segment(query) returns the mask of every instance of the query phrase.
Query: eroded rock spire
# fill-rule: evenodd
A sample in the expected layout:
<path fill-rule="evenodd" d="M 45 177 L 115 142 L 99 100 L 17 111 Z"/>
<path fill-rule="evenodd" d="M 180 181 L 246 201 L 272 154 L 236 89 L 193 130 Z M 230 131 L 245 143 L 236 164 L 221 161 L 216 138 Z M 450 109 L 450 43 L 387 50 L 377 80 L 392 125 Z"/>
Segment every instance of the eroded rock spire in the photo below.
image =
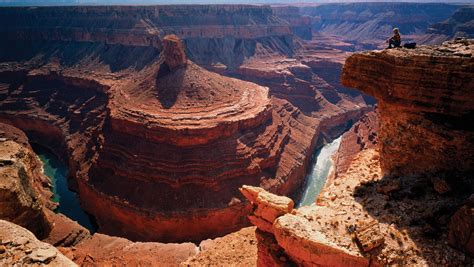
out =
<path fill-rule="evenodd" d="M 166 64 L 170 69 L 170 70 L 174 70 L 187 65 L 187 57 L 185 51 L 185 47 L 181 39 L 177 36 L 173 34 L 165 36 L 162 41 L 163 42 L 163 46 L 164 60 Z"/>

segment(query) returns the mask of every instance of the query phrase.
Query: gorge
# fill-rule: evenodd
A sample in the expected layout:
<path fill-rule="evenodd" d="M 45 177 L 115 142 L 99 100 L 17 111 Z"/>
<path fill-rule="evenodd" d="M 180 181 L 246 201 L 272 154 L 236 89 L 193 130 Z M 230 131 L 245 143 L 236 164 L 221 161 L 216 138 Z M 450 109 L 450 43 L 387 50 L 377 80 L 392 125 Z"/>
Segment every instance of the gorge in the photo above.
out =
<path fill-rule="evenodd" d="M 41 247 L 41 241 L 59 248 L 46 248 L 50 256 L 37 261 L 51 264 L 63 255 L 80 265 L 155 265 L 164 266 L 241 265 L 320 265 L 443 264 L 443 258 L 460 265 L 469 264 L 471 235 L 468 198 L 473 186 L 468 178 L 472 170 L 472 113 L 472 40 L 459 40 L 439 46 L 357 53 L 362 48 L 376 48 L 384 33 L 399 21 L 387 20 L 391 12 L 407 12 L 410 38 L 432 43 L 468 33 L 465 26 L 454 27 L 448 34 L 439 24 L 468 23 L 470 7 L 444 4 L 364 3 L 303 6 L 212 5 L 0 7 L 0 101 L 0 174 L 5 178 L 0 196 L 0 219 L 10 221 L 0 231 L 17 231 Z M 10 253 L 16 241 L 1 240 L 1 264 L 14 264 L 3 259 L 17 259 L 18 265 L 36 260 L 22 243 L 19 257 Z M 369 229 L 370 243 L 379 249 L 365 251 L 346 229 Z M 65 164 L 57 169 L 57 182 L 49 171 L 54 157 L 60 158 Z M 433 213 L 419 214 L 424 202 Z M 59 209 L 53 193 L 60 192 Z M 409 218 L 403 217 L 406 210 L 414 210 Z M 30 230 L 38 240 L 34 240 L 22 227 Z M 364 226 L 369 217 L 376 221 Z M 380 236 L 380 232 L 397 237 Z"/>

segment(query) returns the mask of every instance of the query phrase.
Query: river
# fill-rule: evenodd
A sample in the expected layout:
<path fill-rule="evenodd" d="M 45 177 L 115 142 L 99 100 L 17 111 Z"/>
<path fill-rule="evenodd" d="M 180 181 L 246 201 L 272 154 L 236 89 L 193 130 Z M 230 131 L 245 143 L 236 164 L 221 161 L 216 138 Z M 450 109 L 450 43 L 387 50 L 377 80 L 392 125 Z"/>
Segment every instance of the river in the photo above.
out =
<path fill-rule="evenodd" d="M 43 163 L 44 174 L 50 178 L 53 185 L 53 201 L 58 202 L 59 206 L 56 211 L 63 214 L 73 220 L 78 222 L 81 225 L 94 233 L 97 229 L 91 217 L 85 212 L 81 208 L 79 199 L 76 193 L 70 190 L 69 191 L 67 180 L 68 172 L 68 168 L 66 163 L 60 159 L 53 153 L 49 150 L 41 146 L 34 144 L 33 149 Z"/>
<path fill-rule="evenodd" d="M 332 170 L 333 166 L 333 162 L 332 157 L 337 151 L 340 145 L 341 140 L 342 136 L 339 137 L 316 151 L 313 157 L 312 170 L 306 175 L 306 186 L 303 193 L 302 197 L 299 203 L 297 203 L 297 207 L 308 206 L 314 204 L 316 199 L 323 187 L 325 183 L 328 176 Z"/>

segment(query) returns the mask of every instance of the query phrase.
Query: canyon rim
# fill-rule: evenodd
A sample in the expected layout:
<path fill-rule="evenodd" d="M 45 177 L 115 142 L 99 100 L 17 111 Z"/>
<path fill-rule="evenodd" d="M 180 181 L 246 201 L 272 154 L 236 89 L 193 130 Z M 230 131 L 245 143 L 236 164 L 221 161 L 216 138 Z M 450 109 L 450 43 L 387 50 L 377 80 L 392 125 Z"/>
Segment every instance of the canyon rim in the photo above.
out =
<path fill-rule="evenodd" d="M 474 8 L 471 4 L 429 3 L 349 3 L 248 5 L 244 4 L 144 5 L 81 5 L 75 2 L 32 4 L 25 1 L 14 6 L 0 2 L 0 214 L 0 265 L 103 266 L 416 266 L 472 266 L 474 253 L 474 134 Z M 404 43 L 416 43 L 416 47 L 384 49 L 393 27 L 400 27 Z"/>

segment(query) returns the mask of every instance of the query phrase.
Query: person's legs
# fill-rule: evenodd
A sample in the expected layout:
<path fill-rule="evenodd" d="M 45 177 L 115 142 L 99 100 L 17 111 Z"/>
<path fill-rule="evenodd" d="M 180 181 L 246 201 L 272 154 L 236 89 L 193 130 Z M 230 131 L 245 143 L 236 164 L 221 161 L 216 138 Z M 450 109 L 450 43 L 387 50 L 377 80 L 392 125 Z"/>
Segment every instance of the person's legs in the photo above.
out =
<path fill-rule="evenodd" d="M 394 41 L 393 43 L 394 47 L 401 47 L 401 42 L 397 41 Z"/>
<path fill-rule="evenodd" d="M 389 39 L 389 44 L 388 48 L 392 48 L 393 44 L 394 46 L 394 41 L 391 39 Z"/>

